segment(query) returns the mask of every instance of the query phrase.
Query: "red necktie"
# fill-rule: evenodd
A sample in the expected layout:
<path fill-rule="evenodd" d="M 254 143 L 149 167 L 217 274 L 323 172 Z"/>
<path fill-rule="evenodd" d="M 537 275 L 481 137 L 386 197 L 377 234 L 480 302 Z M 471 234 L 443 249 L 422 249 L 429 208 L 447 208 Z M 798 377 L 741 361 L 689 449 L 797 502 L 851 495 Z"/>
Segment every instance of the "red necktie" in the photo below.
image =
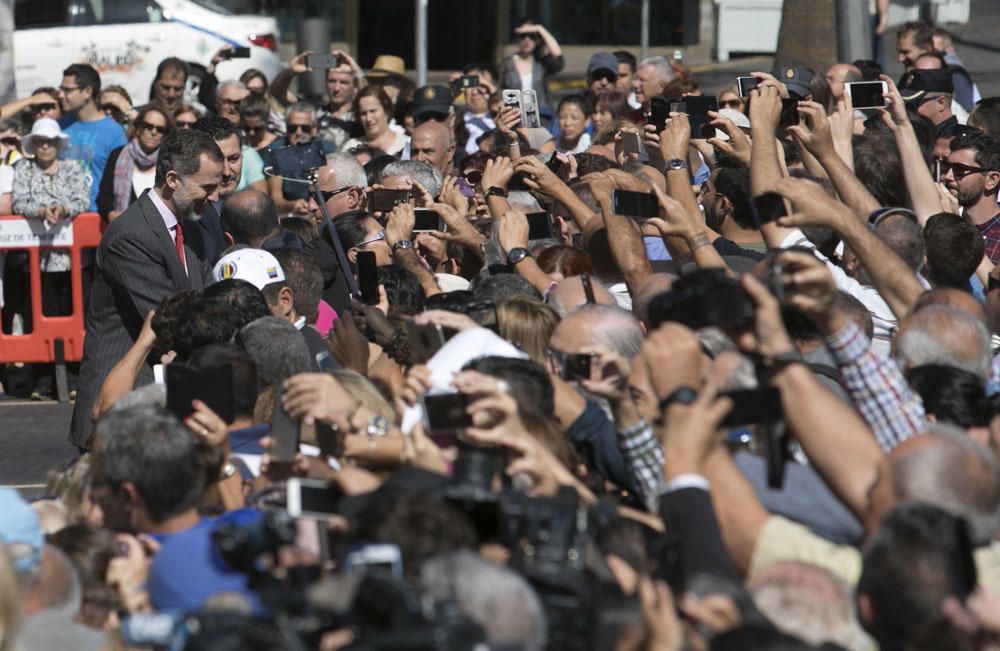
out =
<path fill-rule="evenodd" d="M 180 261 L 186 273 L 187 273 L 185 256 L 184 251 L 184 241 L 183 232 L 180 222 L 175 227 L 175 244 Z"/>

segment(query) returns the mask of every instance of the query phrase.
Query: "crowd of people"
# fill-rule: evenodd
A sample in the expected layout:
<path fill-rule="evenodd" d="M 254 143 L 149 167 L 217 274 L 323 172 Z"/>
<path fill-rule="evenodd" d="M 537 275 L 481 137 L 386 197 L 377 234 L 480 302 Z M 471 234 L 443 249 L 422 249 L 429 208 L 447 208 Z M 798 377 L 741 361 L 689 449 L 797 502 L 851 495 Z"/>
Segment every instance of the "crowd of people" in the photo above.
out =
<path fill-rule="evenodd" d="M 185 94 L 188 70 L 180 58 L 162 61 L 147 104 L 138 105 L 84 63 L 67 66 L 60 84 L 0 109 L 0 117 L 31 117 L 3 137 L 0 208 L 58 229 L 80 212 L 96 210 L 107 224 L 97 252 L 84 259 L 86 336 L 69 437 L 79 456 L 51 473 L 46 498 L 27 503 L 14 489 L 0 489 L 0 650 L 113 649 L 703 649 L 984 650 L 1000 646 L 1000 269 L 1000 100 L 982 97 L 944 30 L 909 22 L 896 32 L 903 77 L 893 81 L 872 61 L 832 62 L 824 72 L 790 64 L 748 73 L 756 87 L 723 89 L 706 118 L 686 113 L 702 91 L 680 59 L 598 51 L 588 63 L 583 93 L 550 95 L 547 81 L 565 65 L 557 39 L 541 24 L 518 27 L 516 51 L 498 64 L 471 61 L 444 85 L 414 86 L 397 57 L 381 56 L 367 72 L 347 53 L 335 50 L 319 103 L 293 91 L 315 53 L 302 52 L 273 80 L 251 70 L 237 80 L 216 80 L 217 53 L 195 97 Z M 69 259 L 56 249 L 41 258 L 45 313 L 68 314 Z M 4 329 L 25 328 L 25 260 L 8 253 L 4 269 Z M 850 83 L 883 82 L 876 107 L 855 108 Z M 39 370 L 31 390 L 43 397 L 48 372 Z"/>

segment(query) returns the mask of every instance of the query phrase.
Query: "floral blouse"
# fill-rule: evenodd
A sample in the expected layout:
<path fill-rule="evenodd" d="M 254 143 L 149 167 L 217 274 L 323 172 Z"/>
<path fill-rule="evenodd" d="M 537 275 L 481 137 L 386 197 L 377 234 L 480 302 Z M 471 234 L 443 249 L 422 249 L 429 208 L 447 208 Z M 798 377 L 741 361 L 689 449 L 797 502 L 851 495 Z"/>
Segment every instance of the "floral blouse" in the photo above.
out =
<path fill-rule="evenodd" d="M 90 209 L 90 179 L 80 162 L 76 160 L 59 160 L 55 174 L 47 174 L 30 159 L 22 159 L 15 164 L 12 194 L 12 211 L 29 219 L 38 219 L 38 214 L 42 209 L 54 205 L 65 207 L 70 215 L 75 215 Z M 70 263 L 68 252 L 46 249 L 41 254 L 41 270 L 48 272 L 69 271 Z M 55 228 L 51 225 L 46 224 L 47 229 Z"/>

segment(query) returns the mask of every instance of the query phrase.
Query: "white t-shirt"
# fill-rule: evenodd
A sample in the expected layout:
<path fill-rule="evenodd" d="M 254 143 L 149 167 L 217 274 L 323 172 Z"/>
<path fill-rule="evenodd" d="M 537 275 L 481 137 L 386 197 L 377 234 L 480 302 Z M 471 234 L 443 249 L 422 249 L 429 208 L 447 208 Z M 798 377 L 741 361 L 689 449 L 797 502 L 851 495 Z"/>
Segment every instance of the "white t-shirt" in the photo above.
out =
<path fill-rule="evenodd" d="M 0 165 L 0 194 L 8 194 L 12 193 L 12 189 L 14 177 L 14 168 L 10 165 Z"/>

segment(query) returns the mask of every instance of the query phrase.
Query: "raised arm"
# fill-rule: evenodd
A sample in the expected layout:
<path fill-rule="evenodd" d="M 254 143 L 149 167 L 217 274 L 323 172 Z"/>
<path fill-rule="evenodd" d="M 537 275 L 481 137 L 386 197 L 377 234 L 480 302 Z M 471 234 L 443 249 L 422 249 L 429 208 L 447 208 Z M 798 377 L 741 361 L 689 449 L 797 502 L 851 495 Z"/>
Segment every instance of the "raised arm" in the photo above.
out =
<path fill-rule="evenodd" d="M 648 193 L 651 189 L 650 185 L 624 172 L 610 170 L 604 173 L 587 175 L 584 179 L 590 187 L 601 209 L 612 256 L 616 265 L 622 273 L 629 291 L 633 296 L 637 294 L 644 281 L 652 274 L 652 267 L 647 255 L 640 231 L 633 220 L 625 216 L 613 213 L 612 191 L 616 188 Z"/>
<path fill-rule="evenodd" d="M 769 84 L 751 91 L 750 112 L 752 139 L 752 149 L 750 169 L 751 196 L 757 196 L 771 191 L 774 185 L 783 178 L 782 161 L 779 157 L 779 148 L 776 132 L 782 108 L 781 98 L 778 87 Z M 784 228 L 775 223 L 761 224 L 760 230 L 768 247 L 778 248 L 791 233 L 790 229 Z"/>

